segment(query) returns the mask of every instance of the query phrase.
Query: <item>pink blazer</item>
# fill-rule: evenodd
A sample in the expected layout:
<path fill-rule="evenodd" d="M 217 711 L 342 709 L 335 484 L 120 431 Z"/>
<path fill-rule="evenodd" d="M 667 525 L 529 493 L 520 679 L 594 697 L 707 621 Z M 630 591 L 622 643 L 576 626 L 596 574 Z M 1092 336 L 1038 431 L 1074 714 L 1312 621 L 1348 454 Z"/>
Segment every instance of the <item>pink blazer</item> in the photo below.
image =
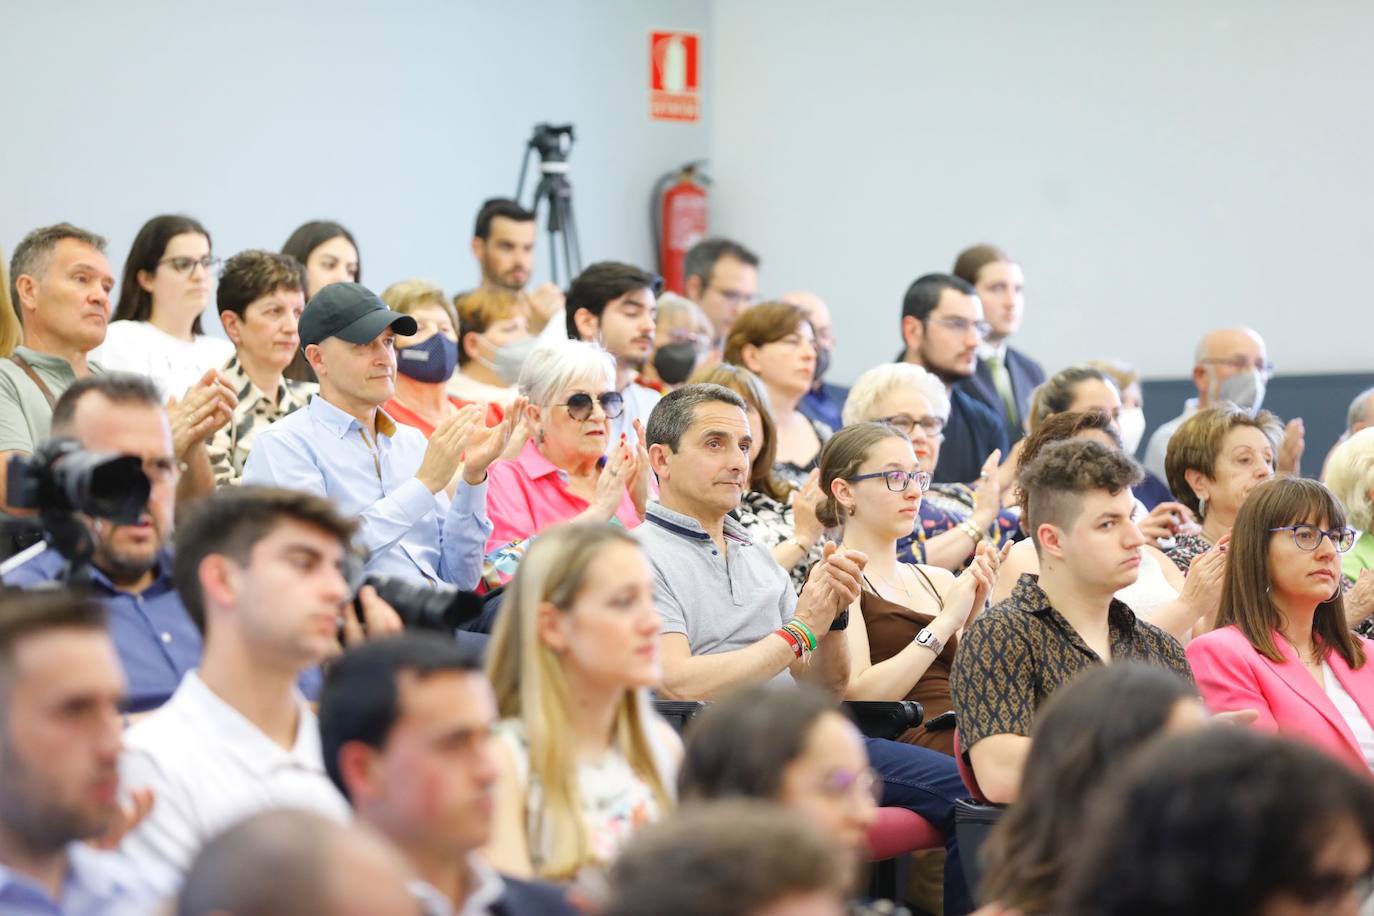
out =
<path fill-rule="evenodd" d="M 1226 626 L 1193 639 L 1185 649 L 1202 698 L 1214 712 L 1254 709 L 1260 713 L 1254 727 L 1303 740 L 1341 759 L 1368 777 L 1372 773 L 1346 721 L 1282 636 L 1275 632 L 1275 643 L 1286 659 L 1281 663 L 1272 662 L 1256 651 L 1236 626 Z M 1331 670 L 1369 722 L 1374 723 L 1374 643 L 1358 637 L 1369 660 L 1359 670 L 1351 670 L 1340 656 L 1332 652 L 1326 660 Z"/>

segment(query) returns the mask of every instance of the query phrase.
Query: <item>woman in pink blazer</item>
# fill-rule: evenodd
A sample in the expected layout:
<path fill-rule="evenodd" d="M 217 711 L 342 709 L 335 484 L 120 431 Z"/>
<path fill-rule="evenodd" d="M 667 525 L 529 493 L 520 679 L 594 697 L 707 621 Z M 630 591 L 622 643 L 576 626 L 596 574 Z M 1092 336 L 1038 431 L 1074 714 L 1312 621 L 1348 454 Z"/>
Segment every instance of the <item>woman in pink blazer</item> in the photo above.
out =
<path fill-rule="evenodd" d="M 1374 766 L 1374 664 L 1366 662 L 1374 645 L 1351 632 L 1347 627 L 1340 585 L 1340 554 L 1351 547 L 1356 533 L 1346 526 L 1344 509 L 1327 488 L 1313 480 L 1280 477 L 1255 487 L 1237 516 L 1229 547 L 1229 564 L 1216 629 L 1193 640 L 1186 649 L 1201 695 L 1214 711 L 1257 710 L 1256 728 L 1274 731 L 1311 743 L 1369 775 Z"/>

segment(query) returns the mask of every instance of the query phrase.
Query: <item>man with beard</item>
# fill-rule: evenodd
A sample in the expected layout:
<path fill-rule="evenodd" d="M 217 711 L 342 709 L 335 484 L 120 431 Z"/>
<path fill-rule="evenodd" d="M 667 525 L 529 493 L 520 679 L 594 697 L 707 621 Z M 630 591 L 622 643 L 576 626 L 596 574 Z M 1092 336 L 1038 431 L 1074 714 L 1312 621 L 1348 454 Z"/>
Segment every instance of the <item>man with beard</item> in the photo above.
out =
<path fill-rule="evenodd" d="M 979 349 L 990 330 L 973 286 L 958 277 L 942 274 L 926 274 L 912 283 L 904 296 L 901 327 L 905 347 L 901 361 L 920 365 L 941 379 L 950 397 L 950 413 L 944 431 L 945 440 L 937 467 L 932 469 L 935 482 L 961 483 L 977 480 L 988 457 L 997 449 L 1005 456 L 1008 447 L 1005 423 L 989 408 L 954 384 L 974 374 Z"/>
<path fill-rule="evenodd" d="M 123 682 L 98 603 L 61 590 L 38 593 L 8 594 L 0 601 L 0 807 L 0 912 L 11 914 L 130 914 L 151 912 L 155 901 L 135 884 L 131 873 L 119 871 L 109 857 L 84 842 L 108 832 L 120 819 L 117 800 Z"/>
<path fill-rule="evenodd" d="M 563 339 L 565 331 L 564 294 L 555 284 L 546 281 L 528 292 L 524 289 L 532 274 L 536 231 L 535 214 L 511 199 L 494 198 L 485 201 L 478 213 L 471 244 L 473 254 L 480 266 L 483 286 L 501 287 L 519 295 L 529 306 L 529 331 L 545 341 Z"/>
<path fill-rule="evenodd" d="M 654 351 L 656 319 L 655 296 L 661 289 L 661 279 L 634 266 L 616 262 L 599 262 L 588 267 L 573 281 L 567 296 L 567 330 L 569 338 L 594 342 L 606 349 L 616 360 L 616 387 L 625 401 L 623 412 L 611 421 L 611 436 L 635 435 L 634 422 L 646 423 L 661 394 L 636 380 Z"/>
<path fill-rule="evenodd" d="M 811 390 L 802 398 L 798 405 L 800 412 L 811 420 L 821 422 L 833 430 L 839 430 L 843 425 L 842 410 L 850 389 L 825 382 L 824 378 L 831 364 L 831 359 L 835 345 L 835 338 L 830 311 L 824 301 L 814 293 L 796 290 L 781 297 L 782 301 L 797 305 L 805 310 L 815 336 L 817 358 Z"/>
<path fill-rule="evenodd" d="M 145 376 L 128 373 L 96 373 L 75 380 L 54 405 L 52 435 L 75 438 L 86 451 L 134 455 L 140 458 L 151 487 L 145 511 L 135 525 L 115 525 L 105 520 L 87 519 L 95 550 L 89 568 L 89 584 L 107 610 L 110 630 L 128 685 L 129 712 L 141 712 L 160 706 L 174 691 L 185 673 L 199 663 L 203 643 L 173 584 L 169 545 L 179 473 L 167 414 L 155 384 Z M 58 579 L 65 569 L 65 560 L 56 549 L 41 544 L 14 558 L 18 565 L 4 572 L 5 585 L 28 588 Z"/>

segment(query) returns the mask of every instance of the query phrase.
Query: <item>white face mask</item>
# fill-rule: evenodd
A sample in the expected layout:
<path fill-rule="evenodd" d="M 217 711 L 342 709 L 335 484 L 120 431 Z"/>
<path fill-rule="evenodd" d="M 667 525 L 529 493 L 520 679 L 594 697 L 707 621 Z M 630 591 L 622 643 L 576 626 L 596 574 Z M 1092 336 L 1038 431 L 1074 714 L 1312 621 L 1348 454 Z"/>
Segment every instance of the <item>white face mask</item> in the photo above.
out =
<path fill-rule="evenodd" d="M 1146 427 L 1146 419 L 1142 408 L 1121 408 L 1117 420 L 1123 443 L 1124 452 L 1129 455 L 1135 454 L 1142 440 Z"/>
<path fill-rule="evenodd" d="M 1259 370 L 1251 368 L 1228 377 L 1218 383 L 1214 381 L 1215 389 L 1214 401 L 1228 401 L 1252 415 L 1257 414 L 1262 405 L 1266 392 L 1266 380 Z"/>

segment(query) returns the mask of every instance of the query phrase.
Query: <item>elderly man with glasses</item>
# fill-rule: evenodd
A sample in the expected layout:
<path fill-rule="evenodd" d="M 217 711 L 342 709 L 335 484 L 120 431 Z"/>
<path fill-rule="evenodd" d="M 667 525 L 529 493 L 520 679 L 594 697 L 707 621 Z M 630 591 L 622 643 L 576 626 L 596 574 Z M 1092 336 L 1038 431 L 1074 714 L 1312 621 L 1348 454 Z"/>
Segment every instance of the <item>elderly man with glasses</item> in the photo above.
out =
<path fill-rule="evenodd" d="M 944 384 L 950 404 L 941 459 L 933 474 L 935 482 L 966 482 L 982 479 L 985 462 L 995 453 L 1005 456 L 1008 446 L 1006 424 L 992 409 L 955 385 L 974 374 L 980 348 L 991 330 L 984 318 L 981 304 L 972 285 L 957 277 L 941 274 L 928 274 L 911 283 L 903 300 L 901 327 L 904 349 L 898 361 L 919 365 L 932 373 Z"/>
<path fill-rule="evenodd" d="M 1157 428 L 1149 440 L 1144 457 L 1144 467 L 1164 480 L 1165 457 L 1170 439 L 1181 424 L 1199 410 L 1227 401 L 1255 415 L 1263 404 L 1267 383 L 1274 373 L 1274 364 L 1269 361 L 1264 341 L 1256 331 L 1245 327 L 1230 327 L 1213 330 L 1202 338 L 1196 349 L 1192 378 L 1199 396 L 1187 399 L 1180 415 Z M 1277 468 L 1280 473 L 1298 473 L 1304 446 L 1304 430 L 1301 418 L 1295 418 L 1286 425 L 1277 456 Z"/>

